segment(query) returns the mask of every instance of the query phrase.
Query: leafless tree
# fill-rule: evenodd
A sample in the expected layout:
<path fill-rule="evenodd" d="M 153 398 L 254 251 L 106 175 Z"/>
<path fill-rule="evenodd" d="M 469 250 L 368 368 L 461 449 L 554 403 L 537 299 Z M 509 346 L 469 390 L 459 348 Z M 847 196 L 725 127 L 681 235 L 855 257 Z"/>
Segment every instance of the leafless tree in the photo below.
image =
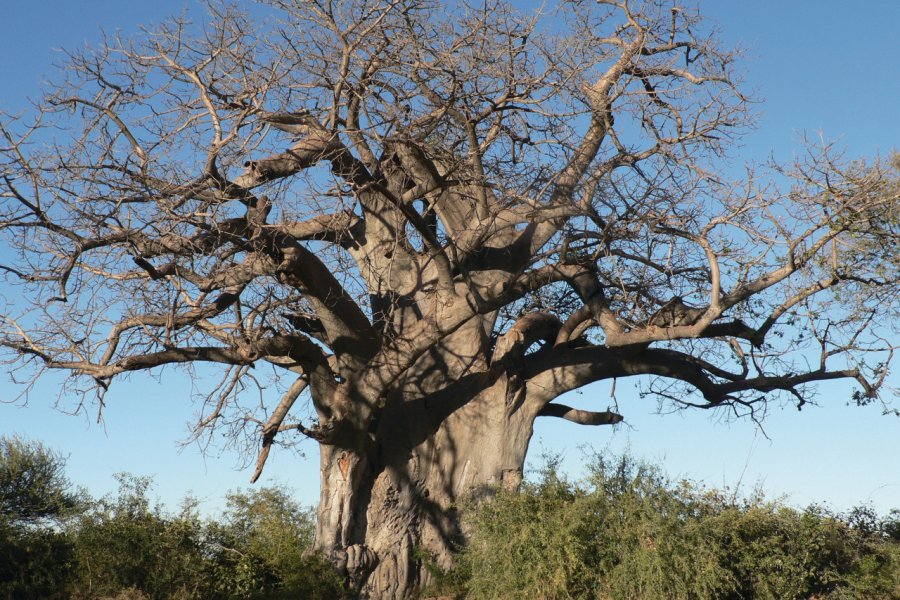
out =
<path fill-rule="evenodd" d="M 96 389 L 101 399 L 116 376 L 171 365 L 221 367 L 198 424 L 198 433 L 217 427 L 262 439 L 256 479 L 274 441 L 309 437 L 320 443 L 321 486 L 316 547 L 332 557 L 366 596 L 391 599 L 411 593 L 428 578 L 417 547 L 446 569 L 460 534 L 454 503 L 518 481 L 536 417 L 556 417 L 591 426 L 622 421 L 614 406 L 582 411 L 553 401 L 566 392 L 606 378 L 644 377 L 648 390 L 669 405 L 724 410 L 758 419 L 771 401 L 807 402 L 815 382 L 846 378 L 858 381 L 858 403 L 875 400 L 887 374 L 898 307 L 898 166 L 887 161 L 846 163 L 826 145 L 763 183 L 751 174 L 740 183 L 728 182 L 726 153 L 752 120 L 734 68 L 735 53 L 723 50 L 694 11 L 663 0 L 574 2 L 528 15 L 499 0 L 450 7 L 424 0 L 267 1 L 268 19 L 216 4 L 203 28 L 176 19 L 137 41 L 107 40 L 101 49 L 70 54 L 65 79 L 49 92 L 34 120 L 3 118 L 1 229 L 8 243 L 0 269 L 22 297 L 7 300 L 0 335 L 14 379 L 27 382 L 52 369 L 69 373 L 73 390 Z"/>

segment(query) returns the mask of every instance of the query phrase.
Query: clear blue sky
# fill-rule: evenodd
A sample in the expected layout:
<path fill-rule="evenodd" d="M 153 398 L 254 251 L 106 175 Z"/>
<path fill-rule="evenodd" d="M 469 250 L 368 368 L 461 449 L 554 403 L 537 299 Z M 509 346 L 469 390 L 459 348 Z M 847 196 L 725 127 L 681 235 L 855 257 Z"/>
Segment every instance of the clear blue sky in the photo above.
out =
<path fill-rule="evenodd" d="M 771 496 L 785 495 L 795 505 L 824 502 L 840 510 L 866 500 L 882 511 L 900 506 L 900 418 L 882 416 L 878 407 L 847 407 L 851 387 L 829 383 L 819 398 L 820 408 L 774 410 L 764 425 L 768 440 L 751 422 L 718 423 L 704 413 L 655 414 L 655 407 L 620 382 L 616 396 L 629 424 L 615 428 L 584 428 L 554 419 L 539 420 L 532 446 L 532 459 L 544 450 L 562 452 L 566 469 L 578 474 L 582 444 L 613 451 L 628 449 L 635 455 L 659 462 L 671 476 L 692 478 L 716 487 L 740 485 L 747 492 L 760 483 Z M 746 47 L 745 71 L 748 86 L 763 99 L 759 129 L 745 139 L 741 157 L 762 162 L 771 154 L 784 161 L 798 151 L 803 132 L 839 140 L 851 156 L 886 154 L 900 145 L 900 69 L 896 60 L 900 57 L 900 1 L 874 0 L 854 5 L 845 1 L 708 0 L 701 7 L 720 25 L 726 42 Z M 238 470 L 238 458 L 228 452 L 204 457 L 195 445 L 178 450 L 195 410 L 190 404 L 190 381 L 168 370 L 161 381 L 139 376 L 113 387 L 101 426 L 86 416 L 70 417 L 49 408 L 56 395 L 54 381 L 48 380 L 32 392 L 28 406 L 0 403 L 0 434 L 17 433 L 44 441 L 69 456 L 69 477 L 98 496 L 116 488 L 111 474 L 122 471 L 155 476 L 157 495 L 172 508 L 191 490 L 214 511 L 227 491 L 246 484 L 251 470 Z M 99 43 L 100 29 L 131 34 L 144 25 L 181 11 L 186 3 L 175 1 L 134 2 L 118 0 L 36 0 L 7 2 L 4 7 L 5 32 L 0 38 L 0 107 L 12 112 L 26 108 L 25 98 L 39 95 L 40 81 L 53 77 L 53 64 L 62 58 L 55 49 Z M 277 450 L 270 457 L 263 483 L 281 482 L 294 490 L 302 503 L 312 505 L 317 501 L 318 467 L 315 445 L 306 443 L 306 457 Z M 600 383 L 566 399 L 571 403 L 606 407 L 610 384 Z M 0 400 L 12 399 L 12 387 L 0 378 Z M 8 298 L 12 290 L 0 290 Z"/>

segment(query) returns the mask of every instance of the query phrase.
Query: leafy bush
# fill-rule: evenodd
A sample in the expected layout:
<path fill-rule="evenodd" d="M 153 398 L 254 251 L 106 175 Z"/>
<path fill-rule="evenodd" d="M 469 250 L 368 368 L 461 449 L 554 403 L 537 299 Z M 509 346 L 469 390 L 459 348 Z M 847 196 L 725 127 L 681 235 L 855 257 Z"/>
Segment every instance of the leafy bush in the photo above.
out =
<path fill-rule="evenodd" d="M 39 528 L 25 530 L 11 527 L 7 524 L 0 524 L 0 598 L 54 598 L 63 590 L 71 574 L 71 558 L 72 548 L 65 536 L 54 530 Z"/>
<path fill-rule="evenodd" d="M 900 598 L 900 546 L 886 534 L 882 522 L 870 509 L 856 508 L 846 515 L 835 515 L 819 506 L 812 506 L 800 511 L 757 498 L 739 504 L 726 502 L 719 496 L 709 503 L 715 510 L 704 521 L 704 525 L 715 534 L 724 551 L 725 562 L 738 585 L 728 598 L 780 599 L 785 598 Z M 863 512 L 870 517 L 865 527 L 860 527 L 859 516 Z"/>
<path fill-rule="evenodd" d="M 200 520 L 194 501 L 186 500 L 180 513 L 173 515 L 150 499 L 151 479 L 119 474 L 119 493 L 95 501 L 74 490 L 64 474 L 65 460 L 39 443 L 15 438 L 0 438 L 0 598 L 47 598 L 192 599 L 218 598 L 227 599 L 278 598 L 338 599 L 345 594 L 343 582 L 331 566 L 310 551 L 314 533 L 313 513 L 300 508 L 282 488 L 269 488 L 230 494 L 226 513 L 218 521 Z"/>
<path fill-rule="evenodd" d="M 656 468 L 625 457 L 614 462 L 596 458 L 589 477 L 579 482 L 569 482 L 558 475 L 557 465 L 550 461 L 535 483 L 525 483 L 518 493 L 501 492 L 493 498 L 468 508 L 466 521 L 472 541 L 460 555 L 456 579 L 444 580 L 445 590 L 463 587 L 469 598 L 736 599 L 830 598 L 839 599 L 900 598 L 900 545 L 897 538 L 897 512 L 881 520 L 871 509 L 859 508 L 842 517 L 815 506 L 801 512 L 758 496 L 738 502 L 687 482 L 671 483 Z"/>
<path fill-rule="evenodd" d="M 220 523 L 211 523 L 206 530 L 206 543 L 212 553 L 210 559 L 216 583 L 214 589 L 216 597 L 251 598 L 304 598 L 312 600 L 340 598 L 344 593 L 342 581 L 330 566 L 314 554 L 310 554 L 315 530 L 313 511 L 301 509 L 282 488 L 263 488 L 255 491 L 229 494 L 226 513 Z"/>
<path fill-rule="evenodd" d="M 833 591 L 841 582 L 850 559 L 849 550 L 845 542 L 846 532 L 843 524 L 811 509 L 802 513 L 785 507 L 754 501 L 744 506 L 719 506 L 716 514 L 704 520 L 706 527 L 716 535 L 724 551 L 724 558 L 737 583 L 735 593 L 729 597 L 771 599 L 796 598 Z"/>
<path fill-rule="evenodd" d="M 26 441 L 17 436 L 0 438 L 0 523 L 15 527 L 30 526 L 60 520 L 71 514 L 79 505 L 79 495 L 74 491 L 64 472 L 65 459 L 39 442 Z"/>
<path fill-rule="evenodd" d="M 469 576 L 468 586 L 470 598 L 718 598 L 728 587 L 728 577 L 720 562 L 720 550 L 698 524 L 689 521 L 696 504 L 689 494 L 668 489 L 656 469 L 624 460 L 613 466 L 600 461 L 587 481 L 576 485 L 559 477 L 555 464 L 548 465 L 537 484 L 526 484 L 520 493 L 502 493 L 470 512 L 471 542 L 460 558 Z"/>
<path fill-rule="evenodd" d="M 26 441 L 19 437 L 1 437 L 0 442 L 0 597 L 9 598 L 51 597 L 62 589 L 71 571 L 71 547 L 66 537 L 59 532 L 59 526 L 82 505 L 82 496 L 74 490 L 64 473 L 65 459 L 38 442 Z"/>
<path fill-rule="evenodd" d="M 107 497 L 95 502 L 69 530 L 74 550 L 75 574 L 69 585 L 75 597 L 94 597 L 113 596 L 128 588 L 139 590 L 151 598 L 205 598 L 208 578 L 205 574 L 201 523 L 189 510 L 176 517 L 168 516 L 159 505 L 152 505 L 148 497 L 151 480 L 127 475 L 117 475 L 120 487 L 117 497 Z"/>
<path fill-rule="evenodd" d="M 570 481 L 560 475 L 557 462 L 549 461 L 535 482 L 526 482 L 518 493 L 505 492 L 462 509 L 470 543 L 460 554 L 456 571 L 437 577 L 429 592 L 472 598 L 575 599 L 761 599 L 810 598 L 836 600 L 900 599 L 900 510 L 883 517 L 865 505 L 840 516 L 816 506 L 800 511 L 758 496 L 737 501 L 722 493 L 666 479 L 657 468 L 626 457 L 612 461 L 596 457 L 585 480 Z M 297 505 L 282 487 L 230 493 L 225 513 L 218 520 L 201 520 L 191 499 L 174 515 L 150 500 L 151 479 L 119 475 L 119 494 L 92 501 L 74 491 L 64 475 L 64 460 L 43 446 L 16 438 L 0 438 L 0 598 L 113 598 L 118 600 L 299 598 L 330 600 L 349 596 L 342 579 L 327 562 L 311 552 L 315 515 Z"/>
<path fill-rule="evenodd" d="M 119 496 L 101 500 L 81 518 L 72 532 L 77 576 L 70 585 L 74 597 L 128 595 L 151 599 L 175 598 L 184 600 L 198 598 L 246 599 L 259 598 L 341 598 L 342 581 L 327 564 L 314 555 L 305 556 L 311 545 L 314 528 L 312 516 L 293 502 L 283 489 L 265 488 L 252 492 L 231 494 L 228 499 L 228 509 L 220 521 L 202 522 L 189 501 L 177 516 L 167 515 L 159 505 L 151 506 L 148 496 L 149 479 L 121 475 Z"/>

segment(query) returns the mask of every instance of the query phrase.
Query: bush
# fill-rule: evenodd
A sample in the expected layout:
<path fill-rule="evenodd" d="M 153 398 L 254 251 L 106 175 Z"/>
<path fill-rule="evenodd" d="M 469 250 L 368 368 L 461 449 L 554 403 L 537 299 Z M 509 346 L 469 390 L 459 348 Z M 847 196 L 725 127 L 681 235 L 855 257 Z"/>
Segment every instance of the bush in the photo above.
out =
<path fill-rule="evenodd" d="M 38 442 L 26 441 L 18 437 L 1 437 L 0 442 L 0 598 L 51 598 L 62 589 L 71 571 L 71 547 L 66 537 L 58 529 L 82 504 L 82 497 L 74 490 L 64 474 L 65 459 Z"/>
<path fill-rule="evenodd" d="M 549 461 L 535 482 L 526 482 L 518 493 L 504 492 L 463 509 L 464 525 L 472 541 L 459 555 L 456 571 L 438 576 L 428 593 L 450 593 L 474 598 L 723 599 L 727 600 L 801 598 L 839 600 L 900 599 L 900 511 L 882 517 L 865 505 L 840 516 L 816 506 L 800 511 L 759 496 L 738 501 L 687 482 L 673 483 L 652 466 L 625 458 L 612 461 L 597 457 L 587 478 L 574 482 L 560 476 L 557 463 Z M 350 596 L 343 580 L 327 562 L 311 552 L 315 515 L 297 505 L 282 487 L 230 493 L 226 510 L 219 520 L 201 520 L 191 499 L 174 516 L 150 500 L 151 480 L 121 474 L 119 494 L 91 502 L 73 491 L 63 472 L 64 460 L 40 444 L 0 437 L 0 598 L 114 598 L 118 600 L 303 598 L 328 600 Z"/>
<path fill-rule="evenodd" d="M 186 600 L 196 598 L 246 599 L 261 598 L 340 598 L 343 590 L 341 580 L 333 570 L 315 555 L 305 555 L 311 545 L 314 528 L 312 515 L 293 502 L 283 489 L 265 488 L 252 492 L 230 494 L 228 508 L 221 521 L 202 523 L 189 501 L 179 515 L 171 516 L 148 500 L 150 479 L 122 475 L 118 497 L 102 499 L 79 520 L 72 532 L 77 576 L 71 582 L 71 592 L 74 597 L 122 596 L 156 599 L 173 598 Z"/>
<path fill-rule="evenodd" d="M 779 599 L 784 598 L 900 598 L 900 545 L 884 534 L 880 526 L 860 528 L 856 526 L 859 508 L 846 515 L 835 515 L 816 505 L 800 511 L 757 498 L 739 505 L 718 501 L 714 514 L 705 519 L 705 526 L 715 533 L 724 551 L 725 563 L 734 576 L 737 586 L 729 598 Z"/>
<path fill-rule="evenodd" d="M 843 524 L 811 510 L 802 513 L 785 507 L 754 501 L 742 507 L 725 505 L 717 507 L 716 514 L 704 520 L 706 527 L 717 536 L 724 553 L 724 560 L 737 582 L 735 592 L 729 597 L 771 599 L 808 597 L 811 593 L 820 594 L 833 591 L 840 583 L 849 558 L 844 540 L 845 533 Z"/>
<path fill-rule="evenodd" d="M 74 549 L 75 575 L 69 585 L 74 597 L 91 597 L 114 596 L 132 587 L 151 598 L 208 598 L 209 579 L 205 573 L 201 523 L 188 509 L 177 517 L 168 516 L 159 505 L 151 505 L 148 495 L 150 479 L 118 474 L 120 487 L 118 496 L 102 498 L 80 517 L 69 531 Z"/>
<path fill-rule="evenodd" d="M 468 522 L 473 531 L 470 544 L 460 557 L 468 575 L 468 591 L 471 598 L 717 598 L 729 587 L 727 573 L 720 565 L 719 548 L 690 517 L 696 508 L 690 495 L 668 489 L 656 469 L 624 459 L 615 465 L 599 462 L 588 480 L 575 485 L 561 478 L 551 463 L 536 484 L 526 484 L 520 493 L 502 493 L 469 512 Z"/>
<path fill-rule="evenodd" d="M 466 510 L 465 522 L 471 533 L 471 543 L 460 555 L 456 579 L 445 580 L 445 591 L 453 585 L 466 589 L 468 598 L 574 598 L 667 599 L 900 598 L 900 544 L 896 538 L 897 512 L 882 520 L 870 509 L 856 509 L 845 516 L 833 515 L 818 506 L 801 511 L 757 497 L 737 502 L 686 482 L 675 484 L 664 478 L 655 467 L 625 458 L 612 462 L 597 458 L 587 479 L 574 483 L 560 477 L 556 465 L 551 461 L 535 483 L 525 483 L 519 493 L 503 492 Z"/>
<path fill-rule="evenodd" d="M 298 506 L 282 488 L 264 488 L 251 492 L 231 493 L 225 515 L 218 521 L 201 521 L 190 499 L 179 514 L 172 515 L 150 500 L 151 479 L 119 474 L 119 493 L 95 501 L 74 493 L 64 474 L 65 460 L 42 445 L 17 438 L 0 438 L 0 598 L 91 598 L 190 599 L 213 598 L 232 599 L 277 598 L 337 599 L 346 594 L 342 579 L 329 564 L 310 551 L 315 530 L 313 513 Z"/>
<path fill-rule="evenodd" d="M 210 524 L 206 531 L 207 540 L 214 576 L 216 597 L 245 598 L 276 598 L 337 599 L 344 594 L 343 582 L 332 567 L 310 552 L 315 530 L 314 514 L 309 510 L 301 509 L 282 488 L 263 488 L 256 491 L 229 494 L 226 512 L 221 522 Z"/>
<path fill-rule="evenodd" d="M 56 522 L 71 514 L 79 505 L 79 497 L 64 474 L 65 459 L 38 442 L 26 441 L 17 436 L 0 438 L 0 522 L 13 527 L 23 527 Z"/>
<path fill-rule="evenodd" d="M 0 524 L 0 598 L 55 598 L 64 589 L 72 571 L 71 564 L 72 547 L 65 536 L 56 531 L 40 528 L 24 530 Z"/>

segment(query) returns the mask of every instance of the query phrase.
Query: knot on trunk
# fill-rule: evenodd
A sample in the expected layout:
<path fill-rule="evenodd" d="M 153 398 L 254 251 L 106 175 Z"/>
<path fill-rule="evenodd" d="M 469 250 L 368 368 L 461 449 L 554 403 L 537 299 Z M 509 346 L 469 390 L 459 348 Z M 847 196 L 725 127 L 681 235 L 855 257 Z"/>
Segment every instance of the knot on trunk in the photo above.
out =
<path fill-rule="evenodd" d="M 351 585 L 354 589 L 358 589 L 365 583 L 369 576 L 378 564 L 378 557 L 376 553 L 364 544 L 355 544 L 347 547 L 346 550 L 338 551 L 337 561 L 337 565 L 340 571 L 345 572 L 350 579 Z"/>
<path fill-rule="evenodd" d="M 523 474 L 522 469 L 515 468 L 517 469 L 504 469 L 501 474 L 501 486 L 505 492 L 514 492 L 518 490 L 523 480 Z"/>

